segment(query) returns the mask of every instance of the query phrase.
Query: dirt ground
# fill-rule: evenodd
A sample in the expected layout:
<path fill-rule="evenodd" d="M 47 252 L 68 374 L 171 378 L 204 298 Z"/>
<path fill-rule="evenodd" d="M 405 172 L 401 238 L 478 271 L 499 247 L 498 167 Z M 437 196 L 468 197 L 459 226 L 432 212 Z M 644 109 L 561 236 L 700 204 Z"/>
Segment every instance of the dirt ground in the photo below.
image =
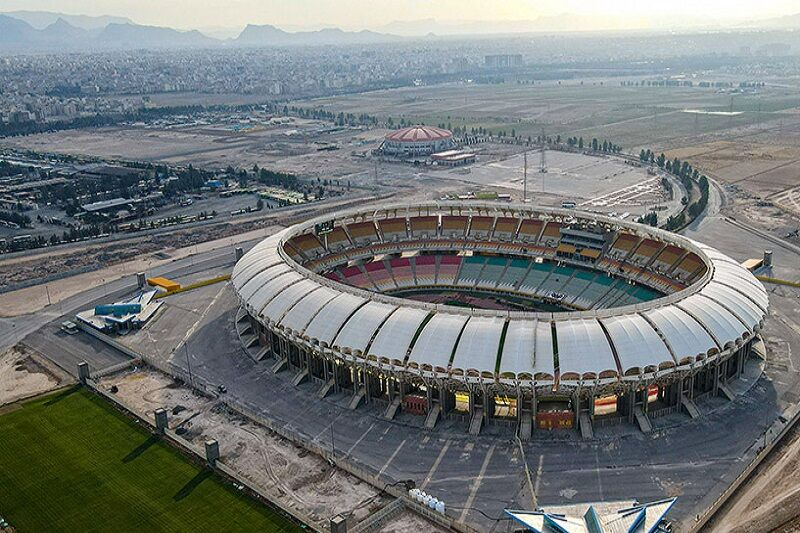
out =
<path fill-rule="evenodd" d="M 45 361 L 23 345 L 17 345 L 0 355 L 0 406 L 22 399 L 34 396 L 54 389 L 70 381 L 70 378 L 57 368 Z"/>
<path fill-rule="evenodd" d="M 102 379 L 100 385 L 107 390 L 117 386 L 115 395 L 141 416 L 152 418 L 156 408 L 165 407 L 169 413 L 169 427 L 188 440 L 199 446 L 208 438 L 219 440 L 222 461 L 266 492 L 283 507 L 297 509 L 313 520 L 317 527 L 327 526 L 330 518 L 340 513 L 352 513 L 353 524 L 361 521 L 392 500 L 379 494 L 374 487 L 330 465 L 326 461 L 263 427 L 257 425 L 231 411 L 215 400 L 202 397 L 162 373 L 146 369 L 138 369 Z M 386 525 L 381 531 L 400 533 L 424 531 L 436 531 L 436 527 L 422 518 L 405 511 Z"/>
<path fill-rule="evenodd" d="M 787 441 L 759 466 L 755 473 L 723 508 L 708 527 L 709 532 L 753 533 L 767 532 L 784 533 L 800 531 L 800 430 L 796 429 L 786 437 Z"/>

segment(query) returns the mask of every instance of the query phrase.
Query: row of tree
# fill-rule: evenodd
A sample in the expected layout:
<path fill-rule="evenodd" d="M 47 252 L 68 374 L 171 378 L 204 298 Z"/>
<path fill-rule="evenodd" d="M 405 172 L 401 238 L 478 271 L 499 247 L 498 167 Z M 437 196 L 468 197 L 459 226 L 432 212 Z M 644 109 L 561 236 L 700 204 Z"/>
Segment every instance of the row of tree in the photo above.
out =
<path fill-rule="evenodd" d="M 21 227 L 29 227 L 31 223 L 31 218 L 25 214 L 13 211 L 0 210 L 0 220 L 12 223 L 17 225 Z"/>
<path fill-rule="evenodd" d="M 676 157 L 670 161 L 663 152 L 657 156 L 650 149 L 642 149 L 639 156 L 640 161 L 647 164 L 655 165 L 678 178 L 690 194 L 696 184 L 700 190 L 700 197 L 679 214 L 669 217 L 665 224 L 665 229 L 674 230 L 681 228 L 687 223 L 687 214 L 689 221 L 693 220 L 704 211 L 707 205 L 709 196 L 709 183 L 707 177 L 703 175 L 687 161 L 682 161 Z"/>

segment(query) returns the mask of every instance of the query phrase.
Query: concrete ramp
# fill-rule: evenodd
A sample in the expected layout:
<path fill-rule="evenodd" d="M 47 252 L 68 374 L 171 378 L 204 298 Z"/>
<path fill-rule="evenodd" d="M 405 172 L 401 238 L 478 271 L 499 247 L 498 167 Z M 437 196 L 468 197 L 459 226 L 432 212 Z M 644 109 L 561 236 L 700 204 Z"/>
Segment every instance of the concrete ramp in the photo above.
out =
<path fill-rule="evenodd" d="M 272 371 L 277 374 L 278 373 L 287 368 L 288 364 L 287 359 L 285 358 L 280 358 L 272 367 Z"/>
<path fill-rule="evenodd" d="M 360 404 L 365 397 L 366 393 L 366 389 L 362 385 L 358 390 L 353 396 L 347 408 L 354 411 Z"/>
<path fill-rule="evenodd" d="M 303 369 L 298 372 L 297 373 L 293 378 L 292 381 L 293 386 L 297 387 L 301 383 L 308 377 L 309 373 L 307 369 Z"/>
<path fill-rule="evenodd" d="M 593 438 L 593 428 L 591 418 L 587 412 L 581 412 L 579 419 L 579 423 L 581 435 L 583 439 L 587 440 Z"/>
<path fill-rule="evenodd" d="M 245 334 L 241 336 L 241 341 L 243 345 L 247 350 L 258 344 L 258 336 L 250 334 Z"/>
<path fill-rule="evenodd" d="M 247 313 L 243 308 L 239 308 L 239 309 L 236 316 L 236 320 L 237 324 L 241 322 L 243 322 L 247 320 Z"/>
<path fill-rule="evenodd" d="M 399 396 L 395 396 L 388 406 L 384 414 L 384 418 L 387 420 L 393 420 L 401 404 L 401 397 Z"/>
<path fill-rule="evenodd" d="M 470 422 L 469 429 L 469 434 L 475 436 L 479 435 L 482 427 L 483 421 L 483 412 L 484 412 L 482 407 L 477 407 L 479 408 L 475 408 Z"/>
<path fill-rule="evenodd" d="M 729 388 L 727 384 L 721 383 L 719 385 L 719 389 L 728 400 L 733 401 L 736 399 L 736 394 Z"/>
<path fill-rule="evenodd" d="M 425 422 L 424 427 L 427 429 L 433 429 L 438 421 L 441 411 L 441 404 L 435 403 L 428 412 Z"/>
<path fill-rule="evenodd" d="M 640 429 L 644 433 L 650 433 L 652 430 L 652 426 L 646 414 L 642 410 L 641 406 L 636 406 L 634 410 L 634 416 L 637 423 Z"/>
<path fill-rule="evenodd" d="M 253 357 L 256 361 L 260 361 L 267 357 L 270 353 L 270 347 L 266 346 L 260 349 Z"/>
<path fill-rule="evenodd" d="M 254 333 L 252 326 L 249 321 L 245 321 L 237 324 L 237 328 L 240 336 L 242 336 Z"/>
<path fill-rule="evenodd" d="M 681 397 L 681 405 L 689 415 L 692 419 L 696 419 L 701 416 L 699 410 L 693 401 L 683 394 Z"/>
<path fill-rule="evenodd" d="M 518 430 L 518 436 L 521 441 L 526 441 L 530 440 L 532 433 L 532 414 L 527 411 L 523 411 L 522 413 L 520 422 Z"/>
<path fill-rule="evenodd" d="M 335 385 L 335 381 L 331 377 L 326 383 L 322 385 L 317 394 L 319 399 L 324 399 L 328 395 Z"/>

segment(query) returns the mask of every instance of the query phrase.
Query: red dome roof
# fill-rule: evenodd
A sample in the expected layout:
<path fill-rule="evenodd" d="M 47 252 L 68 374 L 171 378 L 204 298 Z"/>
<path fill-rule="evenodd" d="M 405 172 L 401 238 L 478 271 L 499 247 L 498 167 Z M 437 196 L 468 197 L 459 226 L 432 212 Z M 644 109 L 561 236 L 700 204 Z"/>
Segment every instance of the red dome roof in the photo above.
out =
<path fill-rule="evenodd" d="M 386 135 L 386 140 L 400 142 L 415 142 L 434 141 L 448 139 L 452 137 L 452 133 L 447 130 L 439 128 L 427 126 L 417 125 L 392 132 Z"/>

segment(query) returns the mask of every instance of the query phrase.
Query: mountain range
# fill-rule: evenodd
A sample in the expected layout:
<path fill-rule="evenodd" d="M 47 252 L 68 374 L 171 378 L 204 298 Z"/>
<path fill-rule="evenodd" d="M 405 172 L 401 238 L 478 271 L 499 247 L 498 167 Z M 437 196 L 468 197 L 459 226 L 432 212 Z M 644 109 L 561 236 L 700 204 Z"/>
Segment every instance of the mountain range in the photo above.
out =
<path fill-rule="evenodd" d="M 397 41 L 403 37 L 369 31 L 345 31 L 338 28 L 330 28 L 314 31 L 287 32 L 271 25 L 247 25 L 236 38 L 223 40 L 212 38 L 196 30 L 182 31 L 164 27 L 139 25 L 124 19 L 109 22 L 105 20 L 100 23 L 99 18 L 66 16 L 55 13 L 21 12 L 24 14 L 0 14 L 0 50 L 17 52 L 26 51 L 74 51 L 81 50 L 185 48 L 286 46 L 370 44 Z M 40 28 L 30 22 L 36 22 L 39 27 L 46 21 L 50 23 Z"/>
<path fill-rule="evenodd" d="M 338 45 L 360 45 L 395 42 L 414 37 L 432 38 L 450 36 L 572 31 L 580 31 L 598 27 L 598 18 L 566 14 L 532 20 L 471 22 L 441 22 L 434 19 L 396 22 L 384 26 L 378 31 L 365 30 L 347 31 L 337 28 L 326 28 L 310 31 L 286 31 L 271 25 L 248 25 L 235 37 L 224 39 L 211 37 L 196 30 L 181 31 L 171 28 L 135 24 L 127 18 L 103 16 L 97 17 L 38 11 L 18 11 L 0 14 L 0 52 L 13 53 L 35 51 L 81 51 L 135 49 L 243 47 Z M 800 29 L 800 14 L 740 24 L 738 28 L 761 29 Z M 602 26 L 609 30 L 621 29 L 618 19 L 602 19 Z"/>

